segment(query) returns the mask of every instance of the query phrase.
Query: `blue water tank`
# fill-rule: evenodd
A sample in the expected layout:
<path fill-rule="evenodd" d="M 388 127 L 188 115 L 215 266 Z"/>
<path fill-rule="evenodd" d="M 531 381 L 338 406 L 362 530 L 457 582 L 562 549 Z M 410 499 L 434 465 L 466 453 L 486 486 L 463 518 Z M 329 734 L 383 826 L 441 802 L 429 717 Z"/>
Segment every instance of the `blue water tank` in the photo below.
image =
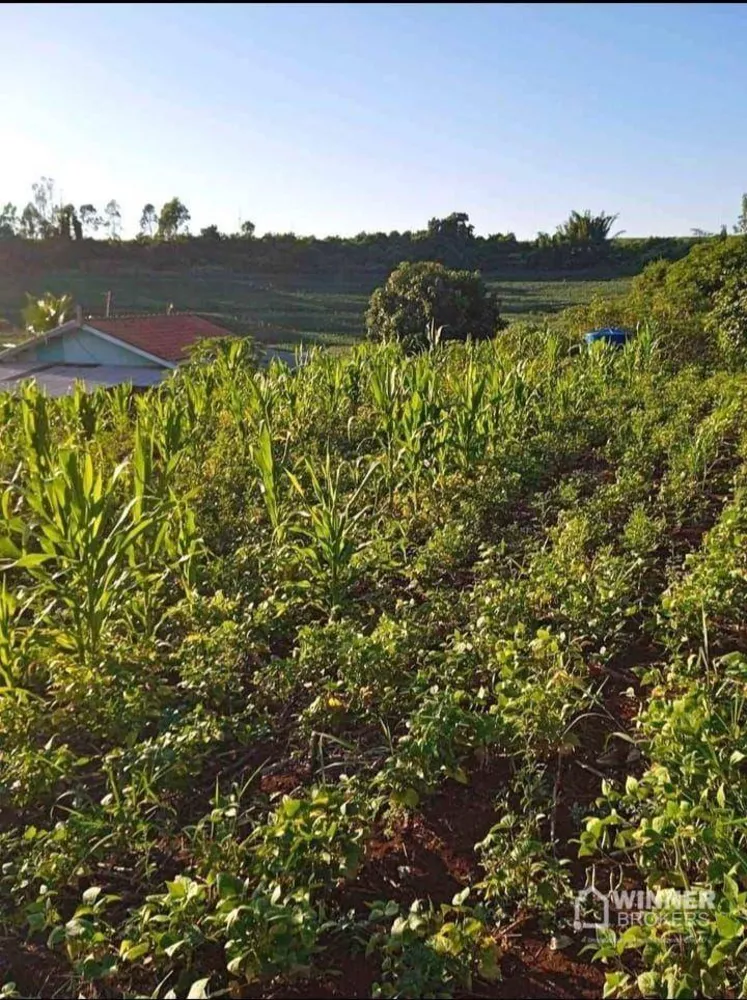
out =
<path fill-rule="evenodd" d="M 601 340 L 621 349 L 632 336 L 631 332 L 618 328 L 608 327 L 591 331 L 585 334 L 584 339 L 586 343 L 590 345 Z"/>

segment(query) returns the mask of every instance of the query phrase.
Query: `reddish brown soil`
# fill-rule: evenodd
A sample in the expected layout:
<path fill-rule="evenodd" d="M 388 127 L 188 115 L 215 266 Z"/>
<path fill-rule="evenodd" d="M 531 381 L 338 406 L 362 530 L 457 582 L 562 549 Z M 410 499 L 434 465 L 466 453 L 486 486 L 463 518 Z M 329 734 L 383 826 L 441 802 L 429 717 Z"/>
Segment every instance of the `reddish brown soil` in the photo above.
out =
<path fill-rule="evenodd" d="M 471 992 L 458 991 L 453 995 L 460 1000 L 483 997 L 487 1000 L 504 1000 L 544 998 L 601 1000 L 605 974 L 601 967 L 591 965 L 574 950 L 555 951 L 540 939 L 527 935 L 506 950 L 501 962 L 501 979 L 496 983 L 475 982 Z M 327 962 L 335 970 L 310 981 L 252 991 L 243 989 L 230 995 L 253 1000 L 341 1000 L 364 1000 L 370 998 L 377 976 L 375 964 L 361 955 L 339 952 L 326 955 Z"/>
<path fill-rule="evenodd" d="M 308 767 L 300 765 L 290 765 L 283 773 L 273 774 L 266 774 L 261 777 L 259 786 L 261 791 L 268 795 L 289 795 L 311 780 L 311 773 Z"/>
<path fill-rule="evenodd" d="M 490 986 L 480 985 L 471 996 L 497 998 L 524 998 L 528 1000 L 535 998 L 572 998 L 596 1000 L 602 996 L 604 981 L 604 973 L 601 967 L 589 963 L 588 958 L 578 955 L 577 951 L 553 950 L 542 940 L 527 935 L 508 951 L 501 964 L 502 980 Z"/>
<path fill-rule="evenodd" d="M 27 942 L 16 936 L 1 936 L 0 941 L 0 984 L 13 981 L 21 997 L 38 997 L 51 998 L 64 996 L 70 982 L 70 969 L 65 959 L 47 949 L 44 942 Z"/>
<path fill-rule="evenodd" d="M 500 818 L 495 802 L 510 782 L 512 763 L 505 758 L 491 757 L 471 763 L 468 785 L 449 780 L 415 814 L 384 818 L 375 825 L 366 847 L 363 863 L 355 879 L 335 892 L 335 901 L 344 912 L 352 910 L 364 918 L 372 901 L 394 899 L 406 908 L 416 899 L 448 904 L 460 889 L 481 877 L 475 846 Z M 637 771 L 638 761 L 630 756 L 631 744 L 612 736 L 617 732 L 632 732 L 638 705 L 638 681 L 630 668 L 655 660 L 655 651 L 643 643 L 629 648 L 609 665 L 589 666 L 602 685 L 599 708 L 580 719 L 572 731 L 576 741 L 575 751 L 551 764 L 550 776 L 554 783 L 555 807 L 547 823 L 571 861 L 571 873 L 580 888 L 585 877 L 585 866 L 576 860 L 573 840 L 579 836 L 578 815 L 590 809 L 599 793 L 602 776 L 615 777 Z M 476 982 L 471 993 L 457 993 L 459 997 L 512 998 L 601 998 L 605 971 L 579 952 L 578 944 L 555 952 L 531 920 L 519 921 L 500 936 L 502 979 L 496 983 Z M 335 937 L 316 960 L 320 969 L 311 979 L 289 984 L 236 988 L 229 996 L 252 998 L 368 998 L 378 975 L 378 962 Z M 16 938 L 0 941 L 0 980 L 14 980 L 23 996 L 61 997 L 69 987 L 69 966 L 62 956 L 49 952 L 43 943 L 28 943 Z M 284 766 L 268 766 L 257 778 L 257 790 L 270 798 L 291 793 L 311 780 L 310 768 L 278 753 L 279 747 L 269 743 L 252 749 L 233 747 L 214 763 L 222 775 L 243 774 L 272 760 L 284 760 Z M 173 877 L 172 864 L 184 846 L 164 843 L 159 876 Z M 90 997 L 122 996 L 122 992 L 110 992 L 112 986 L 86 986 Z M 204 973 L 222 966 L 221 956 L 216 954 Z M 215 781 L 213 773 L 199 776 L 207 794 L 207 779 Z M 126 886 L 111 886 L 127 897 Z M 179 856 L 179 869 L 189 861 Z"/>

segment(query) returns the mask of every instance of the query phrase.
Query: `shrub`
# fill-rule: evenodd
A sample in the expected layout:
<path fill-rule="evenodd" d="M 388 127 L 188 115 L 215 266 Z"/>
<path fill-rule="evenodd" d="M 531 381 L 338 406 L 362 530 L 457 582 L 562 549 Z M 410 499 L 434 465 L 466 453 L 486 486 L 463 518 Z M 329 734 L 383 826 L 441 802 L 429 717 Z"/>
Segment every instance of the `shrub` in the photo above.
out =
<path fill-rule="evenodd" d="M 713 297 L 713 306 L 706 320 L 706 327 L 715 334 L 723 360 L 730 366 L 739 367 L 743 366 L 747 360 L 747 276 L 743 271 L 727 280 Z"/>
<path fill-rule="evenodd" d="M 399 340 L 410 353 L 426 348 L 430 342 L 439 338 L 464 341 L 469 337 L 476 339 L 489 338 L 506 325 L 500 318 L 496 298 L 488 289 L 478 272 L 450 269 L 439 263 L 427 261 L 418 263 L 402 262 L 389 276 L 385 285 L 375 290 L 371 298 L 366 318 L 368 337 L 374 340 Z"/>
<path fill-rule="evenodd" d="M 736 236 L 721 240 L 710 240 L 694 247 L 686 257 L 673 263 L 662 260 L 654 261 L 634 279 L 628 295 L 611 298 L 596 298 L 591 303 L 567 311 L 562 321 L 575 333 L 605 325 L 633 326 L 650 322 L 664 356 L 675 363 L 713 363 L 718 361 L 718 352 L 730 364 L 738 364 L 743 356 L 747 330 L 747 298 L 744 275 L 747 270 L 747 237 Z"/>

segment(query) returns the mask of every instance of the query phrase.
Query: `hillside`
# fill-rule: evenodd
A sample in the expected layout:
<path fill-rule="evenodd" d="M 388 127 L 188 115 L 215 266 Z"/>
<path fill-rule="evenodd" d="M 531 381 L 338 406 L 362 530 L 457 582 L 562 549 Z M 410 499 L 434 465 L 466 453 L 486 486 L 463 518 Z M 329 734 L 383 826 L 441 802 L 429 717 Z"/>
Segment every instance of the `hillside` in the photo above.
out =
<path fill-rule="evenodd" d="M 640 333 L 623 350 L 582 349 L 566 316 L 546 327 L 516 323 L 495 340 L 407 357 L 393 344 L 318 355 L 294 373 L 280 364 L 256 373 L 240 343 L 225 347 L 213 364 L 183 370 L 158 390 L 130 398 L 126 390 L 49 401 L 30 388 L 20 399 L 0 398 L 0 573 L 0 846 L 0 972 L 3 997 L 526 997 L 740 996 L 745 978 L 747 686 L 747 385 L 743 303 L 745 240 L 733 239 L 635 284 L 631 298 L 608 308 L 648 310 Z"/>
<path fill-rule="evenodd" d="M 0 274 L 0 312 L 17 322 L 18 307 L 27 292 L 38 296 L 49 290 L 57 294 L 71 293 L 89 314 L 102 314 L 107 291 L 112 291 L 115 312 L 161 312 L 172 302 L 177 311 L 196 311 L 209 315 L 237 333 L 251 333 L 257 340 L 280 346 L 298 343 L 349 344 L 363 336 L 365 311 L 370 293 L 386 276 L 362 279 L 342 285 L 334 275 L 292 275 L 275 278 L 211 269 L 207 271 L 140 273 L 114 271 L 104 274 L 82 274 L 78 271 L 49 272 L 36 278 L 27 275 L 20 279 Z M 593 296 L 626 290 L 629 278 L 605 280 L 567 278 L 552 280 L 497 280 L 487 275 L 489 285 L 497 292 L 506 318 L 531 318 L 590 301 Z"/>
<path fill-rule="evenodd" d="M 507 317 L 530 317 L 589 301 L 596 293 L 623 291 L 629 278 L 653 258 L 682 256 L 696 240 L 617 240 L 604 247 L 578 253 L 562 247 L 537 248 L 533 243 L 493 242 L 476 238 L 464 246 L 440 239 L 393 238 L 382 235 L 382 240 L 321 240 L 270 236 L 252 241 L 192 239 L 168 243 L 47 240 L 37 242 L 15 239 L 0 241 L 0 315 L 17 324 L 24 293 L 71 292 L 88 313 L 102 313 L 106 293 L 112 290 L 115 311 L 162 311 L 172 302 L 176 310 L 198 310 L 214 316 L 239 332 L 250 332 L 267 343 L 288 344 L 311 339 L 327 343 L 349 343 L 361 335 L 366 304 L 372 290 L 384 281 L 390 270 L 403 259 L 436 259 L 452 266 L 479 268 L 498 293 Z"/>

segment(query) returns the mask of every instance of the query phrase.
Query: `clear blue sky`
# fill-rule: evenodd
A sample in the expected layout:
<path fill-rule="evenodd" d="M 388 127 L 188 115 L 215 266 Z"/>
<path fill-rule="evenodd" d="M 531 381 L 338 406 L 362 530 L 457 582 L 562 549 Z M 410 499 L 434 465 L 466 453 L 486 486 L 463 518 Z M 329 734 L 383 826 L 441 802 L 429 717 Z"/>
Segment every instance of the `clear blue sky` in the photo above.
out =
<path fill-rule="evenodd" d="M 43 174 L 54 177 L 66 201 L 104 203 L 114 196 L 122 206 L 126 230 L 133 232 L 143 204 L 179 195 L 191 210 L 193 231 L 212 222 L 232 231 L 242 216 L 264 230 L 324 234 L 425 227 L 428 217 L 466 210 L 479 233 L 513 230 L 522 238 L 553 228 L 573 207 L 620 212 L 619 226 L 632 235 L 688 233 L 691 227 L 714 228 L 735 220 L 747 181 L 747 4 L 72 4 L 0 4 L 0 97 L 0 201 L 28 201 L 31 182 Z"/>

